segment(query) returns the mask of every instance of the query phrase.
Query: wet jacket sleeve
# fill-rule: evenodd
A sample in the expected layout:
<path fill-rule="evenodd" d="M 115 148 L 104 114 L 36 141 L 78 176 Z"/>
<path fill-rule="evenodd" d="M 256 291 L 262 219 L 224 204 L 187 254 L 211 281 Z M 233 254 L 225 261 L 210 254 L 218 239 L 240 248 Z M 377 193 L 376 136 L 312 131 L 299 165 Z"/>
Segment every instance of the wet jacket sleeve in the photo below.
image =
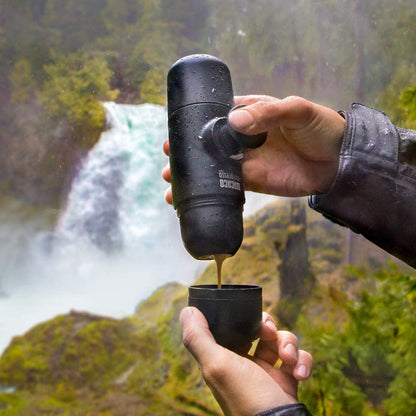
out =
<path fill-rule="evenodd" d="M 416 131 L 396 128 L 384 113 L 359 104 L 353 104 L 349 112 L 342 113 L 346 120 L 345 130 L 336 180 L 328 193 L 310 196 L 309 205 L 333 221 L 350 228 L 398 258 L 416 268 Z"/>
<path fill-rule="evenodd" d="M 261 413 L 256 416 L 311 416 L 304 404 L 299 403 L 295 403 L 297 404 L 293 404 L 281 406 L 278 407 Z"/>

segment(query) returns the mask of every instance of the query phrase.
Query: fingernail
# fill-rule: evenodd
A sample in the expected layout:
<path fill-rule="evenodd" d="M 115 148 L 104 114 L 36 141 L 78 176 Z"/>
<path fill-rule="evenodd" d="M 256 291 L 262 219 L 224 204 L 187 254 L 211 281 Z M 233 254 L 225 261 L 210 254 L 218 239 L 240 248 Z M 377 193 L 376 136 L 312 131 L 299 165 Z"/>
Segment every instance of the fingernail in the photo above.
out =
<path fill-rule="evenodd" d="M 305 365 L 301 364 L 297 369 L 297 372 L 299 376 L 303 378 L 307 378 L 309 376 L 309 372 Z"/>
<path fill-rule="evenodd" d="M 251 114 L 247 111 L 243 110 L 235 110 L 230 113 L 228 117 L 229 122 L 233 128 L 238 129 L 245 129 L 253 125 L 254 123 L 254 119 Z"/>
<path fill-rule="evenodd" d="M 277 328 L 273 321 L 267 320 L 269 321 L 264 322 L 266 323 L 264 324 L 275 332 L 277 332 Z"/>
<path fill-rule="evenodd" d="M 180 324 L 183 325 L 187 320 L 191 319 L 191 318 L 193 314 L 193 309 L 188 307 L 185 307 L 181 312 L 179 318 Z"/>
<path fill-rule="evenodd" d="M 297 360 L 298 358 L 297 351 L 296 347 L 292 344 L 289 344 L 284 347 L 285 354 L 286 353 L 291 356 L 294 360 Z"/>

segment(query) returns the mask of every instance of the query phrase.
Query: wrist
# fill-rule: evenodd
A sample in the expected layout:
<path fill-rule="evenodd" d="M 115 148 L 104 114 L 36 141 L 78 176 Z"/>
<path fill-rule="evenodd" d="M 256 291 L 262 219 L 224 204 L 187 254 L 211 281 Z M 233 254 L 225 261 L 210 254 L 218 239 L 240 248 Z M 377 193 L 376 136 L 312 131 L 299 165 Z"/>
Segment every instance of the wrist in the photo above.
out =
<path fill-rule="evenodd" d="M 336 180 L 338 173 L 341 154 L 341 150 L 343 142 L 347 132 L 347 124 L 345 118 L 345 112 L 341 111 L 336 113 L 336 120 L 334 119 L 332 134 L 332 140 L 330 141 L 332 150 L 330 154 L 333 154 L 333 159 L 328 161 L 324 169 L 325 174 L 320 185 L 311 194 L 325 194 L 329 192 Z"/>

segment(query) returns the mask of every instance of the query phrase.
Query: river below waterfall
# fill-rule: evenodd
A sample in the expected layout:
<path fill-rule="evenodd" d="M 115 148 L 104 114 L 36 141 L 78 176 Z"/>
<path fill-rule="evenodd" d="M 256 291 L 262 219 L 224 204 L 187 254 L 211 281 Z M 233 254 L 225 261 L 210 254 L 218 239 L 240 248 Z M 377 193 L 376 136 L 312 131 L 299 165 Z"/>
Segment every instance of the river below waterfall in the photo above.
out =
<path fill-rule="evenodd" d="M 161 178 L 161 170 L 168 160 L 161 151 L 163 142 L 167 137 L 166 108 L 154 104 L 125 105 L 105 103 L 110 129 L 103 133 L 99 141 L 89 153 L 73 182 L 66 207 L 60 215 L 55 229 L 50 229 L 47 214 L 24 220 L 16 204 L 0 208 L 0 354 L 13 336 L 22 334 L 35 324 L 74 309 L 116 317 L 131 315 L 139 302 L 149 296 L 156 288 L 169 281 L 178 281 L 188 285 L 208 263 L 194 260 L 184 249 L 180 237 L 178 222 L 174 210 L 165 203 L 163 195 L 167 185 Z M 245 212 L 249 214 L 262 205 L 266 199 L 249 194 Z"/>

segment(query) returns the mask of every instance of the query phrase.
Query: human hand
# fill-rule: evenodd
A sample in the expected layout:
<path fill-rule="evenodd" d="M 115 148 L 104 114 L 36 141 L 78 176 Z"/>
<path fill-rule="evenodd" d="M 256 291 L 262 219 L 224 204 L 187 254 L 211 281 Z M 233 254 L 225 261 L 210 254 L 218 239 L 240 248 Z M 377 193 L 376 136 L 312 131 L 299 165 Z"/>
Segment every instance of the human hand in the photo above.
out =
<path fill-rule="evenodd" d="M 298 380 L 304 380 L 309 377 L 312 366 L 312 358 L 310 354 L 298 348 L 297 337 L 288 331 L 278 331 L 270 315 L 264 312 L 259 342 L 254 355 L 250 357 L 246 354 L 239 355 L 217 344 L 209 330 L 207 321 L 200 311 L 193 307 L 187 307 L 181 312 L 180 319 L 182 327 L 184 345 L 192 354 L 200 365 L 204 379 L 226 415 L 239 416 L 252 416 L 275 407 L 297 402 L 297 388 Z M 280 359 L 282 363 L 278 369 L 275 365 Z"/>
<path fill-rule="evenodd" d="M 344 118 L 332 109 L 316 104 L 299 97 L 288 97 L 282 100 L 268 96 L 245 96 L 234 98 L 237 105 L 243 104 L 247 106 L 229 113 L 229 122 L 232 127 L 242 133 L 249 135 L 257 134 L 264 131 L 268 132 L 267 140 L 262 146 L 256 149 L 246 149 L 242 165 L 245 189 L 275 195 L 295 197 L 327 192 L 334 180 L 337 172 L 340 148 L 343 135 L 345 122 Z"/>
<path fill-rule="evenodd" d="M 169 183 L 171 183 L 171 174 L 170 167 L 169 163 L 163 168 L 162 172 L 162 176 L 165 181 Z M 173 200 L 172 193 L 172 189 L 168 188 L 165 193 L 165 200 L 170 204 L 172 204 Z M 169 143 L 167 139 L 163 144 L 163 150 L 167 157 L 168 155 L 169 157 Z"/>
<path fill-rule="evenodd" d="M 344 118 L 332 109 L 311 102 L 299 97 L 288 97 L 282 100 L 273 97 L 251 95 L 253 96 L 235 97 L 235 105 L 247 105 L 230 113 L 229 120 L 231 126 L 242 133 L 252 135 L 267 131 L 267 141 L 257 149 L 246 149 L 242 163 L 243 180 L 246 190 L 282 196 L 290 196 L 295 197 L 327 192 L 334 180 L 337 172 L 340 148 L 343 135 L 345 122 Z M 161 173 L 166 182 L 171 180 L 169 165 Z M 172 204 L 172 196 L 170 188 L 166 193 L 165 197 L 168 202 Z M 164 142 L 164 152 L 169 155 L 169 144 Z"/>

